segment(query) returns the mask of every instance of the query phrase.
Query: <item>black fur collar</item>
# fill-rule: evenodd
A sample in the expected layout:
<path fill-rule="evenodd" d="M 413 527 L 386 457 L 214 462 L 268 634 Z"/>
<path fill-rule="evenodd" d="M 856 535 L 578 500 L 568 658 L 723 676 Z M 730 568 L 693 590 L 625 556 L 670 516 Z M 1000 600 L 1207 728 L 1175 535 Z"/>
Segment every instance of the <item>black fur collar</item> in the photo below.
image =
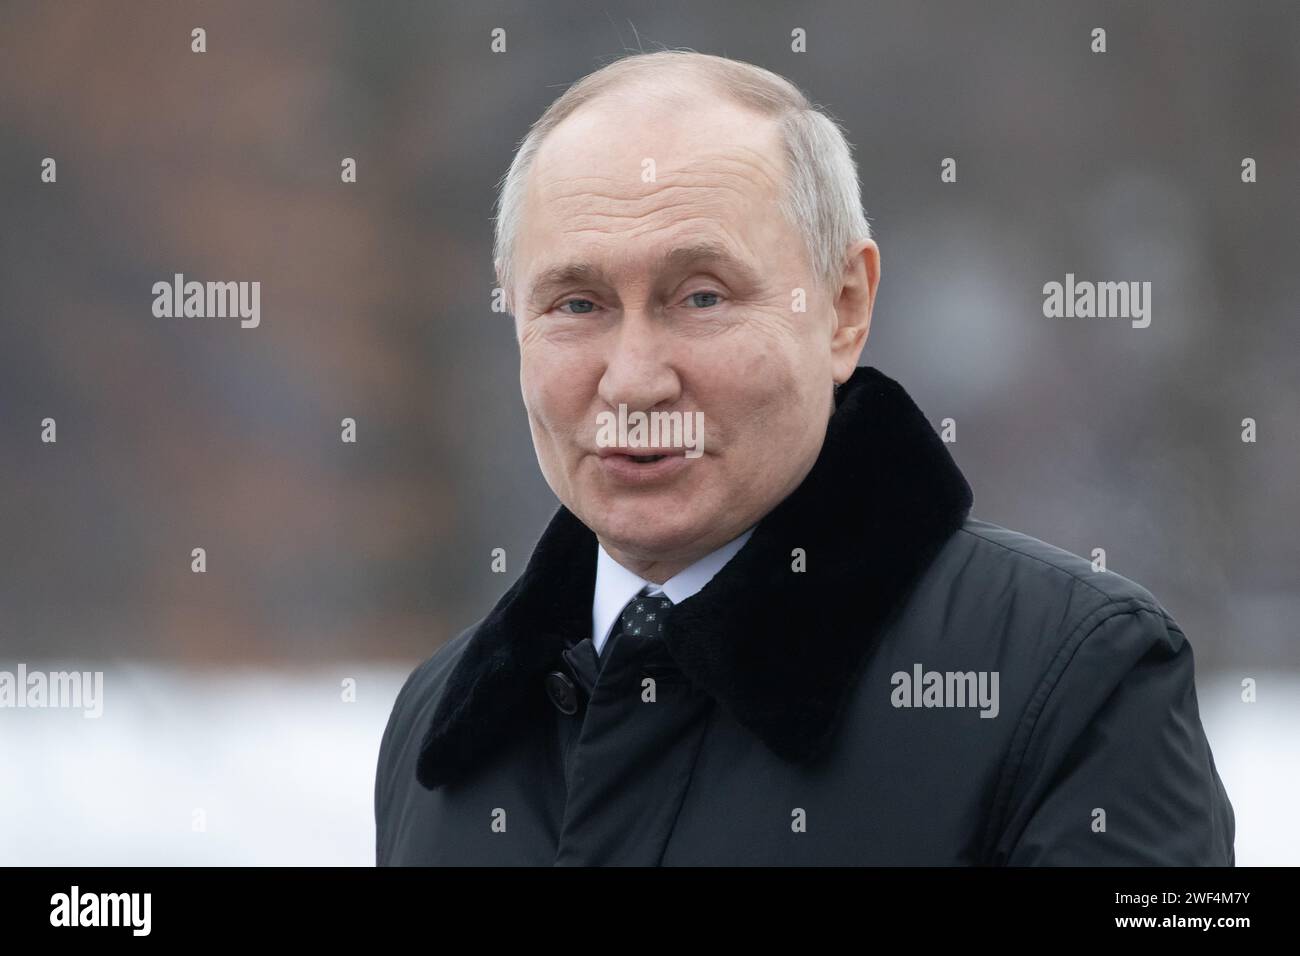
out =
<path fill-rule="evenodd" d="M 960 525 L 972 506 L 972 492 L 940 438 L 901 385 L 872 367 L 860 367 L 840 389 L 820 457 L 801 486 L 762 520 L 749 541 L 702 590 L 674 608 L 665 625 L 665 645 L 687 678 L 709 693 L 783 759 L 803 762 L 824 751 L 881 625 L 944 542 Z M 430 789 L 457 778 L 548 703 L 544 690 L 544 675 L 560 666 L 560 651 L 590 633 L 596 550 L 596 536 L 561 506 L 541 538 L 523 574 L 476 629 L 449 678 L 424 739 L 417 766 L 419 783 Z M 792 571 L 794 548 L 806 553 L 806 572 Z"/>

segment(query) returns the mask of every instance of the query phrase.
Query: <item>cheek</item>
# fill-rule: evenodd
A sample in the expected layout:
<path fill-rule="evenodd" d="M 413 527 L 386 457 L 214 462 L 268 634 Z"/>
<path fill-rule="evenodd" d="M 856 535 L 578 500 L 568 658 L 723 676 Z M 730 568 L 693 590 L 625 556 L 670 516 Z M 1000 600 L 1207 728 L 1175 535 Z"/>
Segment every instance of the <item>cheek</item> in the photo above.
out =
<path fill-rule="evenodd" d="M 818 374 L 802 351 L 789 349 L 788 341 L 785 348 L 748 349 L 743 356 L 736 356 L 710 376 L 705 408 L 716 408 L 723 421 L 718 422 L 719 438 L 726 437 L 750 444 L 765 445 L 776 440 L 791 449 L 813 438 L 821 412 L 811 383 L 819 380 Z M 826 391 L 829 396 L 829 373 L 825 373 Z"/>
<path fill-rule="evenodd" d="M 745 404 L 757 413 L 769 411 L 772 406 L 786 404 L 793 397 L 805 375 L 803 350 L 798 342 L 792 339 L 789 330 L 774 322 L 763 325 L 755 324 L 750 333 L 746 348 L 737 351 L 727 364 L 727 377 L 738 399 L 743 395 Z"/>
<path fill-rule="evenodd" d="M 573 433 L 591 405 L 595 386 L 588 386 L 590 375 L 580 349 L 550 347 L 541 339 L 529 346 L 521 343 L 520 375 L 522 395 L 530 416 L 548 432 Z"/>

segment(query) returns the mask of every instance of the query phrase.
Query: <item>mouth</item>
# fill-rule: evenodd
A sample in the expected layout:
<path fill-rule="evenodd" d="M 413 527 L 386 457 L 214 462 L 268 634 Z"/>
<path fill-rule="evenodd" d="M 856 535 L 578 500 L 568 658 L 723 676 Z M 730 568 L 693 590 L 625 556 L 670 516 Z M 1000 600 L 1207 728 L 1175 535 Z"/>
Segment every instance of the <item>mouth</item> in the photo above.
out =
<path fill-rule="evenodd" d="M 652 462 L 671 457 L 681 457 L 686 453 L 684 448 L 632 446 L 630 447 L 607 447 L 598 449 L 597 453 L 602 459 L 617 458 L 638 462 Z"/>
<path fill-rule="evenodd" d="M 620 484 L 639 486 L 653 485 L 672 480 L 689 462 L 682 449 L 628 448 L 601 448 L 598 453 L 601 469 L 608 478 Z"/>

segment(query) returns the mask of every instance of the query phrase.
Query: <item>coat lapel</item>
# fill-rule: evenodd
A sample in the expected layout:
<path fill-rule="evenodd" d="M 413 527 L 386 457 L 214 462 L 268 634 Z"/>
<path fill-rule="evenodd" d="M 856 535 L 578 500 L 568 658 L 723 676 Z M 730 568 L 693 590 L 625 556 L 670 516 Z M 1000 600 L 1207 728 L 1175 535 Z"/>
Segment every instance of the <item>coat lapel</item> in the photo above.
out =
<path fill-rule="evenodd" d="M 827 748 L 877 634 L 945 540 L 962 524 L 972 505 L 972 492 L 938 435 L 901 385 L 874 368 L 860 366 L 840 390 L 820 456 L 801 486 L 763 519 L 748 542 L 700 592 L 676 606 L 665 624 L 664 643 L 684 675 L 723 705 L 780 757 L 793 762 L 810 762 Z M 478 627 L 448 679 L 426 733 L 417 764 L 417 779 L 431 789 L 460 777 L 545 706 L 544 676 L 559 665 L 561 651 L 590 633 L 597 539 L 571 512 L 561 506 L 544 533 L 522 575 Z M 800 551 L 807 570 L 793 570 Z"/>

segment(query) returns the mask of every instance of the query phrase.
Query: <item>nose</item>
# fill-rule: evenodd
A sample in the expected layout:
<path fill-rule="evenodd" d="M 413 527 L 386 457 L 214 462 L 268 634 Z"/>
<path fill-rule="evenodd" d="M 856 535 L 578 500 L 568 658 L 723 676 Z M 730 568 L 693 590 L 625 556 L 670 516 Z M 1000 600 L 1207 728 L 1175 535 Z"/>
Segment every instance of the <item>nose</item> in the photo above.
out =
<path fill-rule="evenodd" d="M 670 344 L 666 330 L 650 316 L 630 311 L 624 313 L 616 335 L 612 340 L 598 391 L 601 398 L 611 409 L 625 403 L 630 411 L 648 411 L 660 406 L 668 406 L 677 401 L 681 393 L 681 382 L 671 360 Z"/>

